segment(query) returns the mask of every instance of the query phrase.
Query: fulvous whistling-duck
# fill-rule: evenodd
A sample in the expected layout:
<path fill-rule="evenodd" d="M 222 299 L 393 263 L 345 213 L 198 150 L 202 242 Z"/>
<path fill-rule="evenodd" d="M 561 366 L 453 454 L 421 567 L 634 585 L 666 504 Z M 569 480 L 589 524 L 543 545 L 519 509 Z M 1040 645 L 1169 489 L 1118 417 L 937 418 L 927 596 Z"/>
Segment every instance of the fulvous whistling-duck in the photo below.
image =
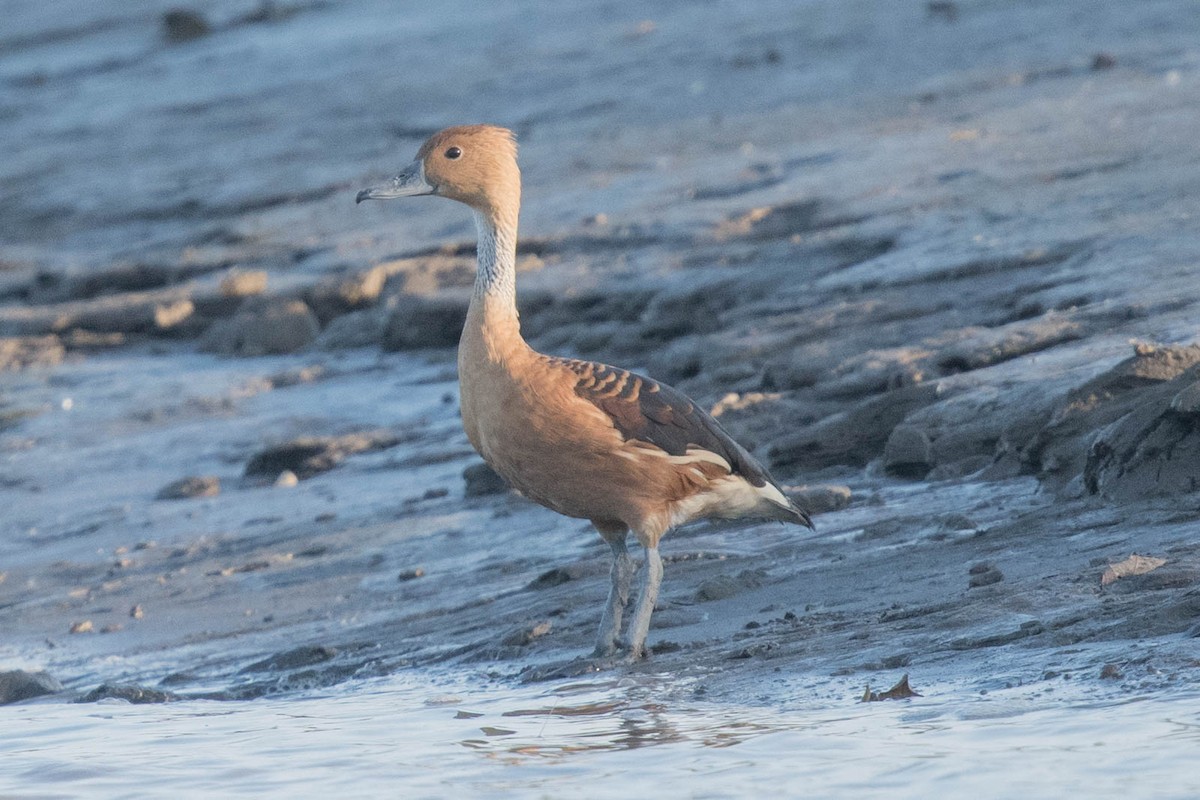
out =
<path fill-rule="evenodd" d="M 667 530 L 701 518 L 761 517 L 813 527 L 807 513 L 790 500 L 765 469 L 707 413 L 677 390 L 643 376 L 599 363 L 543 355 L 530 348 L 520 334 L 515 291 L 515 265 L 521 184 L 515 139 L 510 130 L 486 125 L 449 127 L 426 140 L 412 163 L 388 183 L 358 192 L 357 201 L 424 195 L 444 196 L 471 208 L 478 231 L 477 274 L 458 353 L 462 421 L 469 441 L 487 463 L 523 495 L 566 516 L 589 519 L 612 550 L 611 587 L 602 617 L 595 653 L 598 658 L 615 655 L 634 568 L 625 545 L 630 530 L 645 550 L 639 598 L 623 644 L 630 659 L 641 658 L 662 576 L 658 542 Z"/>

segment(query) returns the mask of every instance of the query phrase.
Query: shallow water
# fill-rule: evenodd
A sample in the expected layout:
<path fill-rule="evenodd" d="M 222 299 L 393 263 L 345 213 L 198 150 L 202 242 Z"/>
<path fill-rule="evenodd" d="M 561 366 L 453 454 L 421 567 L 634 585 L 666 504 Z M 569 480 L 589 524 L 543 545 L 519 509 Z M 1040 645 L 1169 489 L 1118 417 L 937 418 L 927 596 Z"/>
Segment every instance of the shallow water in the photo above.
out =
<path fill-rule="evenodd" d="M 951 686 L 923 687 L 927 696 L 908 701 L 859 704 L 855 699 L 786 708 L 656 700 L 667 677 L 643 676 L 530 688 L 468 684 L 404 672 L 383 680 L 350 684 L 337 693 L 235 703 L 192 701 L 145 707 L 112 700 L 99 705 L 37 704 L 0 709 L 0 794 L 7 796 L 160 796 L 167 786 L 177 796 L 309 796 L 328 791 L 349 797 L 465 795 L 495 797 L 627 797 L 654 785 L 671 797 L 786 796 L 917 797 L 976 796 L 1196 797 L 1200 790 L 1200 772 L 1193 767 L 1200 738 L 1200 695 L 1104 699 L 1059 697 L 1051 703 L 1031 689 L 1016 689 L 985 695 L 967 694 Z"/>

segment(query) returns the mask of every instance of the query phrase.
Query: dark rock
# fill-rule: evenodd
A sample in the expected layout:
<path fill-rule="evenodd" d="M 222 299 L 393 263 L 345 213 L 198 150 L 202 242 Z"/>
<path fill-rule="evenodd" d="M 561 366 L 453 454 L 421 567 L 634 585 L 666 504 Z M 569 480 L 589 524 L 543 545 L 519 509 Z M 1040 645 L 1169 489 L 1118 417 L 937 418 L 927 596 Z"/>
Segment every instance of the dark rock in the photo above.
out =
<path fill-rule="evenodd" d="M 709 601 L 725 599 L 738 593 L 743 588 L 732 576 L 724 575 L 719 575 L 712 578 L 707 579 L 702 582 L 696 593 L 697 601 Z"/>
<path fill-rule="evenodd" d="M 956 513 L 952 513 L 939 518 L 939 530 L 951 532 L 966 530 L 976 530 L 978 527 L 975 521 L 965 515 Z M 988 566 L 986 565 L 977 564 L 970 569 L 971 574 L 976 574 L 987 570 Z"/>
<path fill-rule="evenodd" d="M 0 372 L 9 371 L 16 371 L 32 367 L 44 367 L 55 366 L 62 362 L 65 355 L 65 348 L 58 336 L 51 334 L 46 336 L 12 337 L 0 338 Z"/>
<path fill-rule="evenodd" d="M 329 661 L 337 655 L 337 649 L 321 645 L 299 646 L 291 650 L 281 652 L 247 666 L 239 672 L 243 674 L 247 673 L 291 670 Z"/>
<path fill-rule="evenodd" d="M 1187 406 L 1187 390 L 1199 375 L 1191 379 L 1183 377 L 1186 372 L 1200 363 L 1200 346 L 1162 347 L 1142 344 L 1136 346 L 1133 356 L 1073 390 L 1054 406 L 1047 419 L 1030 434 L 1029 426 L 1018 422 L 1002 438 L 1000 449 L 1016 455 L 1024 471 L 1034 473 L 1053 488 L 1060 489 L 1082 474 L 1088 492 L 1105 493 L 1109 478 L 1124 473 L 1123 461 L 1136 455 L 1122 448 L 1135 448 L 1145 426 L 1158 427 L 1160 419 L 1177 396 L 1181 406 Z M 1158 456 L 1143 452 L 1136 460 L 1149 456 L 1152 464 Z M 1179 491 L 1178 486 L 1168 481 L 1171 486 L 1165 493 Z M 1179 434 L 1164 430 L 1159 434 L 1168 437 Z M 1163 419 L 1169 428 L 1173 420 Z M 1096 431 L 1103 431 L 1098 440 Z M 1120 426 L 1113 425 L 1124 418 Z"/>
<path fill-rule="evenodd" d="M 822 206 L 818 200 L 803 200 L 770 207 L 759 207 L 732 217 L 719 223 L 714 231 L 714 238 L 720 242 L 735 238 L 754 240 L 764 240 L 786 238 L 803 233 L 844 224 L 851 220 L 826 219 L 821 216 Z"/>
<path fill-rule="evenodd" d="M 501 644 L 509 646 L 524 646 L 539 638 L 548 634 L 552 629 L 552 623 L 548 621 L 542 621 L 532 625 L 519 628 L 511 631 L 502 638 Z"/>
<path fill-rule="evenodd" d="M 77 703 L 90 703 L 105 699 L 117 699 L 126 701 L 132 704 L 153 704 L 171 702 L 181 698 L 173 692 L 145 687 L 133 684 L 102 684 L 76 700 Z"/>
<path fill-rule="evenodd" d="M 663 291 L 654 296 L 640 316 L 638 331 L 641 338 L 647 342 L 658 343 L 691 334 L 714 332 L 721 328 L 721 314 L 736 306 L 759 298 L 768 290 L 765 284 L 754 285 L 748 282 L 745 276 L 701 283 L 689 282 L 677 288 Z"/>
<path fill-rule="evenodd" d="M 189 41 L 209 35 L 212 31 L 212 27 L 201 13 L 191 9 L 177 8 L 169 10 L 163 15 L 162 22 L 163 34 L 167 41 L 174 43 L 179 43 Z"/>
<path fill-rule="evenodd" d="M 1046 315 L 1033 320 L 1019 321 L 994 328 L 968 328 L 954 334 L 961 336 L 961 341 L 938 350 L 936 363 L 942 372 L 951 373 L 981 369 L 1084 337 L 1086 331 L 1080 322 L 1052 315 Z"/>
<path fill-rule="evenodd" d="M 932 447 L 929 438 L 923 430 L 911 425 L 901 424 L 894 429 L 886 442 L 883 454 L 883 467 L 888 474 L 898 477 L 916 480 L 924 478 L 933 467 Z"/>
<path fill-rule="evenodd" d="M 389 316 L 387 310 L 381 307 L 373 307 L 357 311 L 352 311 L 331 320 L 319 336 L 315 346 L 323 350 L 336 350 L 380 346 Z"/>
<path fill-rule="evenodd" d="M 849 506 L 852 498 L 852 492 L 848 486 L 838 485 L 815 485 L 811 486 L 789 487 L 786 493 L 797 505 L 811 514 L 827 513 L 840 510 Z"/>
<path fill-rule="evenodd" d="M 217 476 L 191 476 L 173 482 L 163 487 L 156 495 L 156 499 L 186 499 L 218 496 L 220 490 L 220 482 Z"/>
<path fill-rule="evenodd" d="M 972 566 L 969 571 L 969 588 L 978 588 L 999 583 L 1004 579 L 1002 572 L 990 564 L 984 563 L 980 563 Z"/>
<path fill-rule="evenodd" d="M 11 704 L 35 697 L 59 692 L 63 690 L 63 686 L 57 679 L 45 672 L 30 672 L 22 670 L 0 671 L 0 705 Z"/>
<path fill-rule="evenodd" d="M 555 587 L 567 583 L 580 577 L 578 569 L 557 567 L 544 572 L 528 584 L 526 588 L 532 590 L 541 590 Z"/>
<path fill-rule="evenodd" d="M 952 0 L 929 0 L 926 4 L 926 10 L 928 17 L 940 19 L 946 22 L 952 23 L 957 21 L 959 12 L 957 3 Z"/>
<path fill-rule="evenodd" d="M 397 579 L 400 582 L 406 582 L 417 579 L 425 575 L 424 569 L 420 567 L 416 567 L 402 571 L 398 574 Z"/>
<path fill-rule="evenodd" d="M 507 492 L 509 487 L 505 481 L 486 464 L 481 462 L 464 468 L 462 475 L 465 482 L 465 496 L 474 497 Z"/>
<path fill-rule="evenodd" d="M 195 310 L 193 303 L 178 291 L 152 293 L 124 294 L 25 309 L 19 314 L 10 314 L 0 317 L 0 333 L 23 335 L 67 333 L 76 329 L 82 329 L 92 334 L 141 334 L 174 335 L 182 328 L 186 328 Z"/>
<path fill-rule="evenodd" d="M 1200 489 L 1200 414 L 1175 408 L 1190 408 L 1191 387 L 1200 377 L 1199 366 L 1189 370 L 1174 381 L 1139 393 L 1142 402 L 1094 437 L 1088 450 L 1082 472 L 1084 486 L 1088 492 L 1120 501 L 1155 496 L 1192 493 Z"/>
<path fill-rule="evenodd" d="M 312 383 L 326 376 L 328 370 L 324 366 L 316 364 L 306 366 L 290 368 L 274 374 L 267 379 L 271 386 L 276 389 Z"/>
<path fill-rule="evenodd" d="M 221 354 L 248 357 L 291 353 L 310 345 L 320 333 L 319 321 L 303 301 L 252 297 L 244 301 L 238 312 L 231 319 L 214 321 L 200 341 L 200 349 Z"/>
<path fill-rule="evenodd" d="M 769 456 L 772 466 L 802 469 L 817 469 L 838 465 L 862 466 L 881 455 L 894 428 L 912 412 L 937 400 L 940 395 L 935 384 L 923 384 L 903 388 L 869 399 L 851 410 L 828 417 L 797 434 L 784 438 L 769 449 Z"/>
<path fill-rule="evenodd" d="M 349 312 L 363 309 L 378 303 L 388 277 L 388 271 L 380 266 L 355 274 L 327 279 L 306 291 L 305 299 L 323 325 L 327 325 L 333 319 Z"/>
<path fill-rule="evenodd" d="M 1143 574 L 1127 575 L 1107 585 L 1106 590 L 1111 592 L 1127 594 L 1148 591 L 1159 591 L 1192 587 L 1200 581 L 1200 570 L 1188 566 L 1168 567 L 1159 568 Z"/>
<path fill-rule="evenodd" d="M 1111 69 L 1117 65 L 1117 61 L 1116 57 L 1109 53 L 1105 52 L 1100 52 L 1095 54 L 1092 60 L 1091 67 L 1092 71 L 1101 71 Z"/>
<path fill-rule="evenodd" d="M 744 570 L 736 576 L 726 575 L 717 575 L 702 582 L 696 593 L 696 600 L 701 601 L 712 601 L 724 599 L 731 597 L 745 590 L 759 587 L 766 574 L 761 570 Z"/>
<path fill-rule="evenodd" d="M 253 456 L 247 464 L 244 475 L 248 478 L 274 482 L 284 471 L 290 471 L 300 479 L 306 479 L 335 467 L 350 455 L 387 449 L 400 443 L 402 438 L 389 431 L 369 431 L 329 437 L 304 437 L 266 448 Z"/>
<path fill-rule="evenodd" d="M 928 463 L 931 468 L 925 476 L 925 480 L 941 480 L 963 476 L 988 467 L 1000 459 L 1005 461 L 994 477 L 1006 477 L 1025 471 L 1019 450 L 1047 423 L 1056 402 L 1040 384 L 1001 390 L 987 386 L 974 387 L 918 410 L 905 419 L 903 428 L 918 428 L 929 442 Z"/>
<path fill-rule="evenodd" d="M 384 325 L 381 346 L 386 351 L 399 351 L 426 348 L 443 348 L 457 345 L 465 321 L 468 304 L 467 299 L 447 298 L 429 298 L 407 295 L 398 298 Z"/>

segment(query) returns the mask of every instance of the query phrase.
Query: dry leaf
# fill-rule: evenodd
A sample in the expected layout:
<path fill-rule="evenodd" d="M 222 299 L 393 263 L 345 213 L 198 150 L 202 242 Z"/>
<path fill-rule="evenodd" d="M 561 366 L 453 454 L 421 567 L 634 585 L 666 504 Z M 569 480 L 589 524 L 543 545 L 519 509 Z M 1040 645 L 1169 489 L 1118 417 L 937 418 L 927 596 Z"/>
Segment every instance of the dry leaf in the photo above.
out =
<path fill-rule="evenodd" d="M 1106 586 L 1121 578 L 1144 574 L 1151 572 L 1167 563 L 1166 559 L 1144 556 L 1134 554 L 1124 560 L 1108 566 L 1101 578 L 1101 585 Z"/>
<path fill-rule="evenodd" d="M 891 689 L 883 692 L 872 692 L 868 684 L 862 698 L 862 702 L 871 702 L 895 699 L 903 699 L 922 696 L 911 688 L 907 672 Z"/>

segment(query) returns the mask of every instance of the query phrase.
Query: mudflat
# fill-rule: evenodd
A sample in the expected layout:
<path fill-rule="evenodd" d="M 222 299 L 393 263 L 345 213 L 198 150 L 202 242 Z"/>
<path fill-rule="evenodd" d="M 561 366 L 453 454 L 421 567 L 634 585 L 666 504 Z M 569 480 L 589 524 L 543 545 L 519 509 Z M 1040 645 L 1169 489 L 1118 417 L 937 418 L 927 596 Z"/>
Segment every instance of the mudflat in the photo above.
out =
<path fill-rule="evenodd" d="M 525 188 L 518 280 L 524 333 L 539 350 L 620 364 L 672 383 L 703 404 L 817 512 L 815 534 L 773 524 L 696 524 L 664 539 L 665 579 L 645 662 L 619 669 L 680 675 L 675 692 L 752 702 L 800 693 L 857 700 L 864 686 L 956 684 L 978 690 L 1069 680 L 1106 692 L 1195 690 L 1200 666 L 1200 347 L 1196 347 L 1200 75 L 1193 54 L 1200 20 L 1183 1 L 1104 8 L 1083 1 L 1020 9 L 979 3 L 683 5 L 652 19 L 562 6 L 532 16 L 519 2 L 469 15 L 396 14 L 389 4 L 220 4 L 193 19 L 98 1 L 68 23 L 37 4 L 19 4 L 0 38 L 0 121 L 11 155 L 0 168 L 0 662 L 28 672 L 9 700 L 36 690 L 90 699 L 251 698 L 424 667 L 525 681 L 583 672 L 607 587 L 607 548 L 592 529 L 521 500 L 481 468 L 459 425 L 453 351 L 473 276 L 473 232 L 465 212 L 435 199 L 355 209 L 354 192 L 407 163 L 421 138 L 444 125 L 487 120 L 519 132 Z"/>

